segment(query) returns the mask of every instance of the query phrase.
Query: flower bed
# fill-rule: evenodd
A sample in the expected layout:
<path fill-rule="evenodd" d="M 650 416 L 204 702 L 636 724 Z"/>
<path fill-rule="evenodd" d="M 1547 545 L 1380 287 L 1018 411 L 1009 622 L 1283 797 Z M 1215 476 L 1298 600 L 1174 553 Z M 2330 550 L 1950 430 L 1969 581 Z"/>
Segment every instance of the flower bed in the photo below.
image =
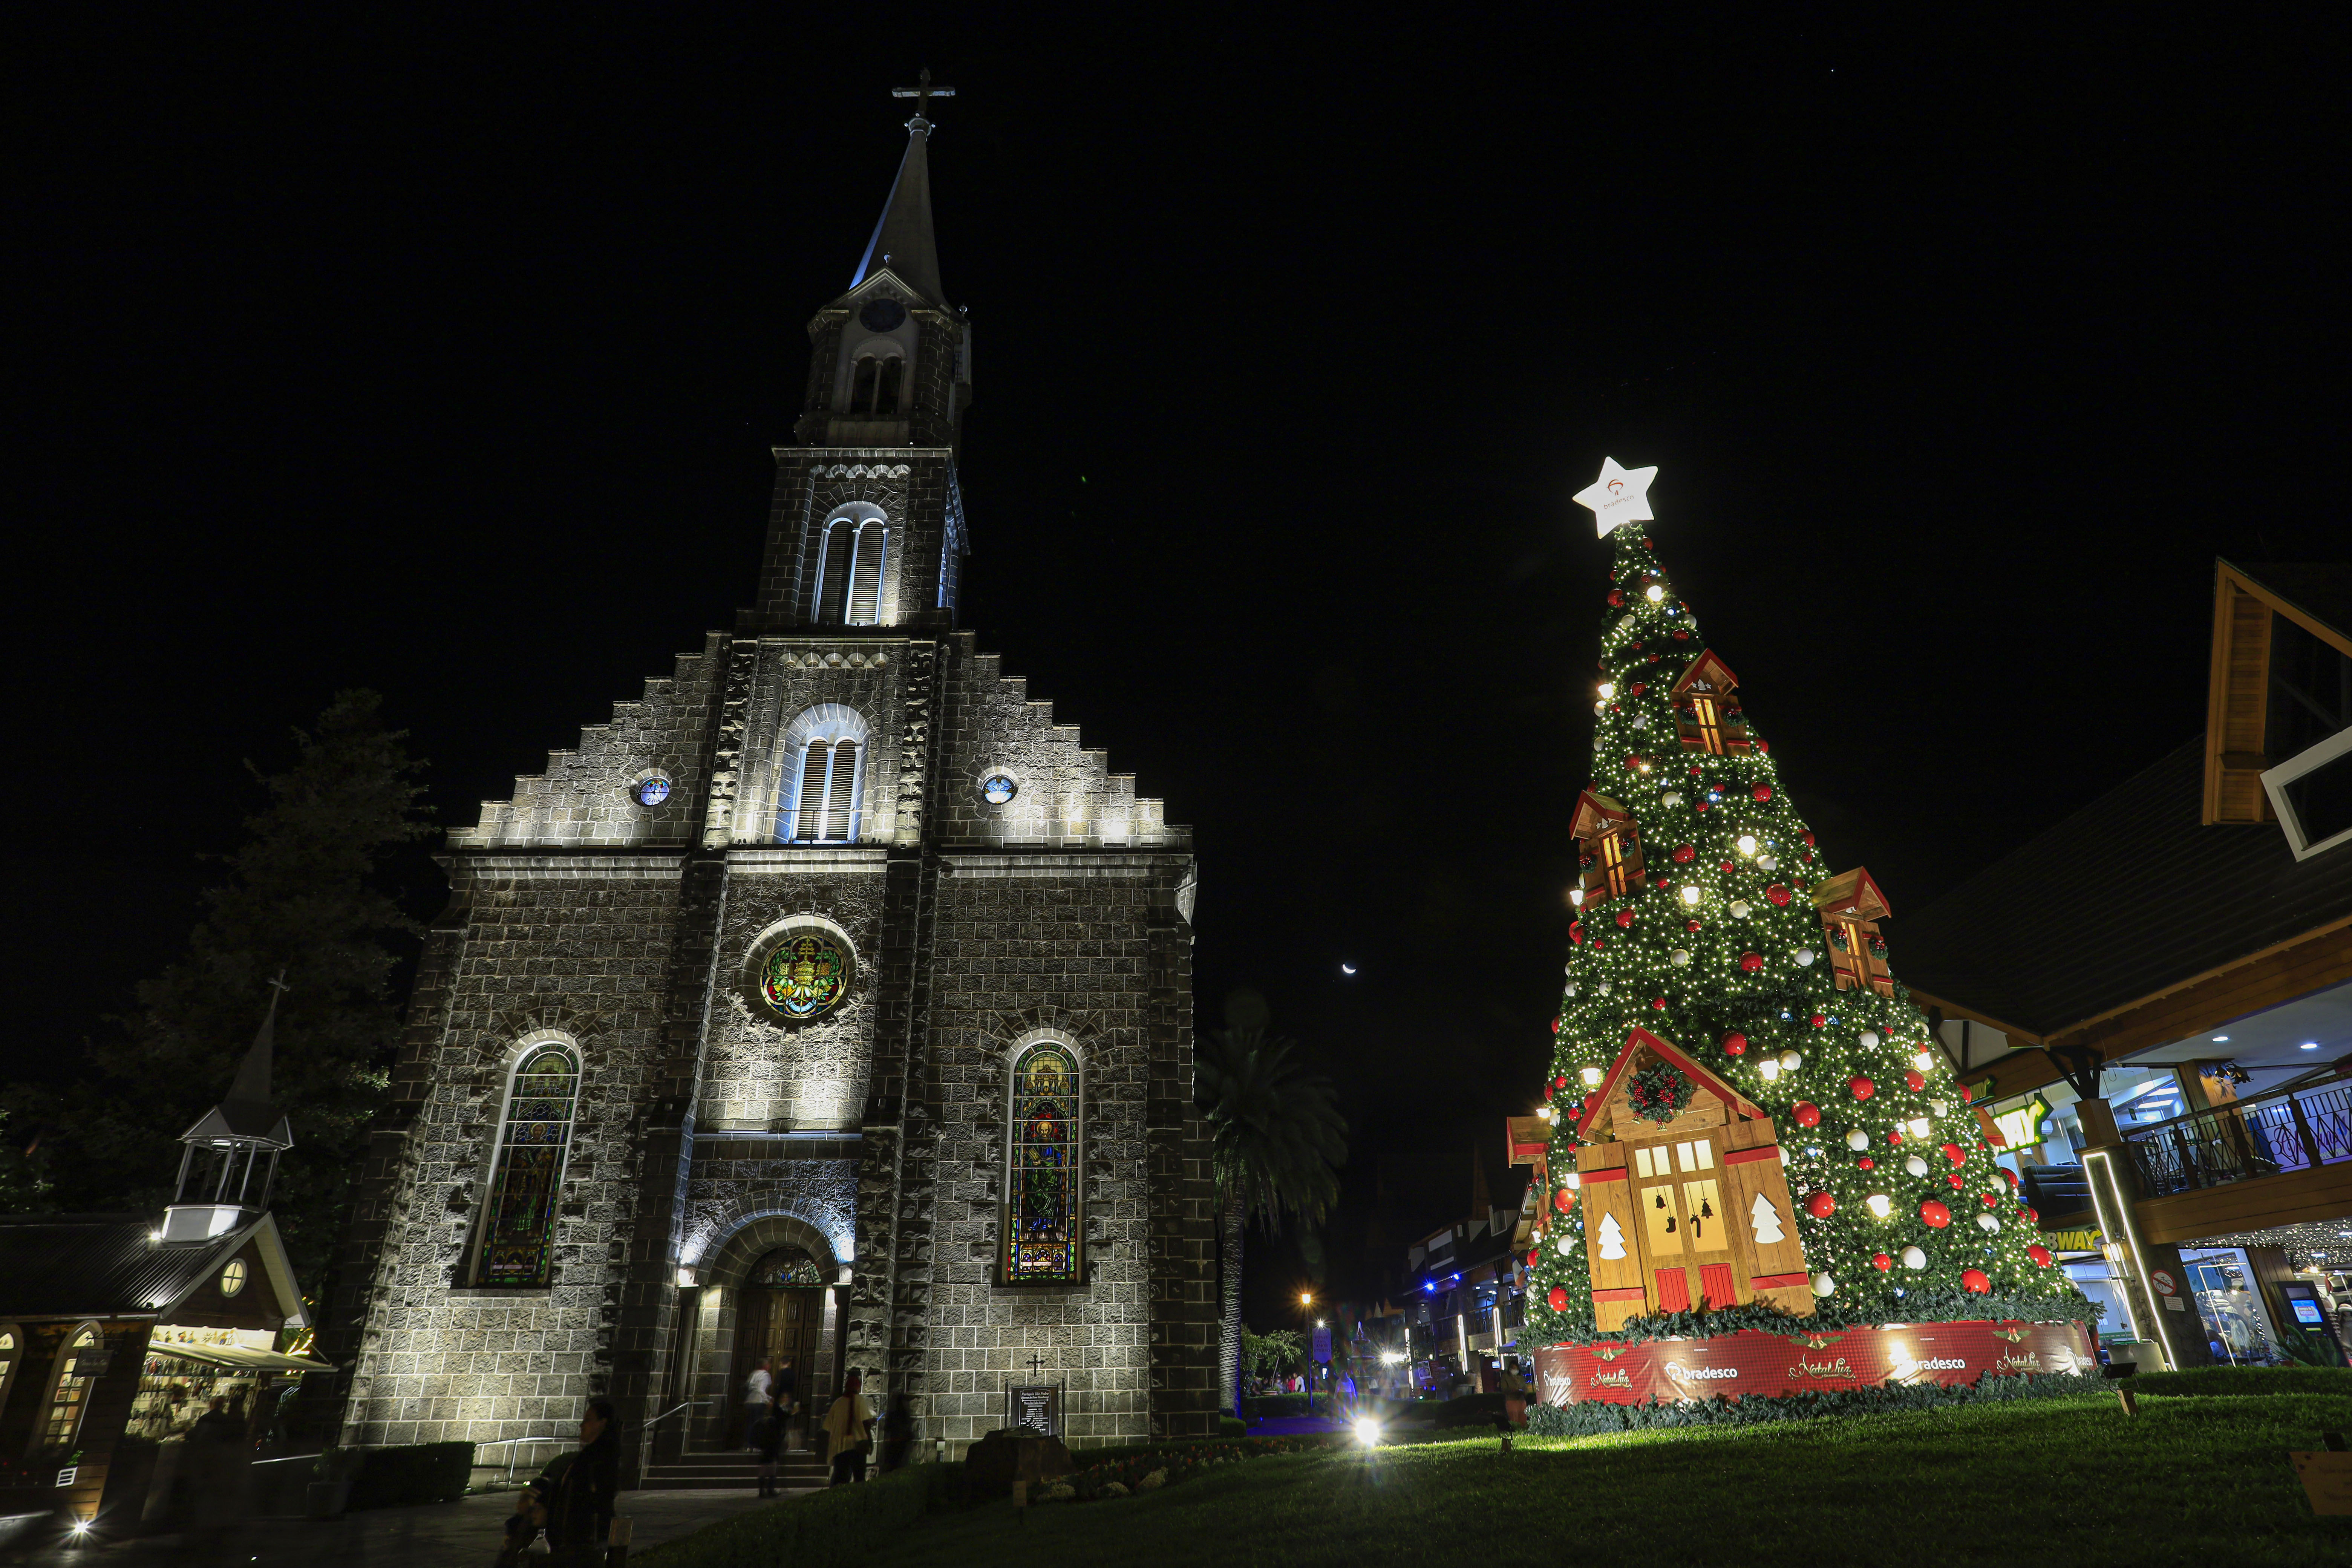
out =
<path fill-rule="evenodd" d="M 1268 1455 L 1328 1449 L 1346 1439 L 1334 1436 L 1259 1438 L 1189 1444 L 1123 1453 L 1077 1471 L 1039 1492 L 1035 1501 L 1092 1500 L 1126 1496 L 1179 1483 L 1215 1468 Z"/>

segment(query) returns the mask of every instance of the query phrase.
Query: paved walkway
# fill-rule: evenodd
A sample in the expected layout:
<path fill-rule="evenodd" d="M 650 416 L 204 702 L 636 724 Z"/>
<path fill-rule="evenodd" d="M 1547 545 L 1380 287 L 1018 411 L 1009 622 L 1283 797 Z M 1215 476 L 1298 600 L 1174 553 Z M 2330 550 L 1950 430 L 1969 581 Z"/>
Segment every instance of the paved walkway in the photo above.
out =
<path fill-rule="evenodd" d="M 256 1568 L 464 1568 L 490 1563 L 501 1542 L 502 1523 L 514 1509 L 514 1493 L 503 1491 L 469 1496 L 457 1502 L 362 1511 L 332 1521 L 268 1520 L 252 1521 L 229 1549 L 204 1553 L 182 1536 L 156 1536 L 53 1550 L 36 1556 L 7 1556 L 0 1561 L 49 1568 L 146 1568 L 147 1564 L 214 1563 Z M 616 1512 L 635 1521 L 632 1552 L 681 1536 L 707 1524 L 761 1505 L 754 1489 L 725 1490 L 667 1490 L 623 1493 Z"/>

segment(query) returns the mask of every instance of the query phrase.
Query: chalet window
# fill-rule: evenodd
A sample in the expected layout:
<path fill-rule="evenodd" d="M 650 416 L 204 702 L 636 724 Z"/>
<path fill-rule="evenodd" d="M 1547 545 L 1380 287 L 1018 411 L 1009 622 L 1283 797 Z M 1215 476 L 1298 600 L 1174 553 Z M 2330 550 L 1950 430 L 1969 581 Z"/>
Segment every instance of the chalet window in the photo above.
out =
<path fill-rule="evenodd" d="M 1593 902 L 1623 896 L 1639 885 L 1644 865 L 1636 825 L 1622 805 L 1588 790 L 1579 800 L 1571 823 L 1571 834 L 1582 843 L 1580 884 L 1583 902 Z"/>
<path fill-rule="evenodd" d="M 822 533 L 812 618 L 819 625 L 871 625 L 879 622 L 879 603 L 887 548 L 888 526 L 879 516 L 864 518 L 842 517 L 828 521 Z"/>
<path fill-rule="evenodd" d="M 1891 997 L 1894 986 L 1885 942 L 1877 924 L 1891 912 L 1879 889 L 1864 868 L 1856 868 L 1819 884 L 1812 896 L 1823 920 L 1836 987 L 1841 990 L 1867 988 Z"/>
<path fill-rule="evenodd" d="M 1717 755 L 1748 752 L 1752 745 L 1736 691 L 1737 679 L 1727 666 L 1710 651 L 1703 651 L 1672 689 L 1678 738 L 1683 747 Z"/>
<path fill-rule="evenodd" d="M 510 1078 L 473 1282 L 481 1287 L 536 1289 L 551 1283 L 552 1244 L 556 1208 L 573 1123 L 580 1080 L 579 1061 L 569 1048 L 549 1043 L 526 1050 Z"/>
<path fill-rule="evenodd" d="M 1024 1048 L 1013 1061 L 1008 1112 L 1006 1168 L 1000 1253 L 1001 1277 L 1005 1284 L 1077 1283 L 1083 1279 L 1081 1189 L 1081 1083 L 1079 1064 L 1074 1047 L 1058 1040 L 1041 1040 Z"/>
<path fill-rule="evenodd" d="M 89 1389 L 96 1377 L 87 1367 L 100 1350 L 101 1339 L 98 1326 L 89 1323 L 71 1335 L 61 1355 L 47 1414 L 36 1441 L 36 1450 L 70 1450 L 86 1410 Z"/>

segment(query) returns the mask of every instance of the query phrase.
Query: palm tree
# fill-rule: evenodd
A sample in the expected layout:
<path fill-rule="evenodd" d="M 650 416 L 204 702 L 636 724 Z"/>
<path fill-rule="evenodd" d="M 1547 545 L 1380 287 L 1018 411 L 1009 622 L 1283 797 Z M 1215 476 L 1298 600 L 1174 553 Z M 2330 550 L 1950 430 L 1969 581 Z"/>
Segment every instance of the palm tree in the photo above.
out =
<path fill-rule="evenodd" d="M 1262 1026 L 1249 1024 L 1204 1036 L 1195 1055 L 1196 1097 L 1210 1127 L 1222 1242 L 1220 1369 L 1227 1407 L 1237 1407 L 1242 1333 L 1241 1290 L 1244 1228 L 1254 1215 L 1270 1235 L 1278 1234 L 1286 1215 L 1309 1225 L 1321 1221 L 1339 1197 L 1336 1168 L 1346 1161 L 1346 1127 L 1328 1079 L 1305 1071 L 1291 1060 L 1292 1041 L 1266 1036 Z"/>

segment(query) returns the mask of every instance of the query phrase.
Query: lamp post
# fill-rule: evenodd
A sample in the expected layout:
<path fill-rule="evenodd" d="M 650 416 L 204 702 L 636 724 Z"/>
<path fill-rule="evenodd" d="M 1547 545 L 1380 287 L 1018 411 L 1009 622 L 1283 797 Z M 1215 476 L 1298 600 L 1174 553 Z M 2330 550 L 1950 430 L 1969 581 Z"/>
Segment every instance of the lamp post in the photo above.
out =
<path fill-rule="evenodd" d="M 1307 1413 L 1309 1418 L 1313 1417 L 1314 1370 L 1312 1349 L 1311 1327 L 1309 1321 L 1314 1298 L 1311 1291 L 1302 1291 L 1299 1298 L 1302 1318 L 1302 1334 L 1307 1341 L 1305 1357 L 1306 1363 Z"/>

